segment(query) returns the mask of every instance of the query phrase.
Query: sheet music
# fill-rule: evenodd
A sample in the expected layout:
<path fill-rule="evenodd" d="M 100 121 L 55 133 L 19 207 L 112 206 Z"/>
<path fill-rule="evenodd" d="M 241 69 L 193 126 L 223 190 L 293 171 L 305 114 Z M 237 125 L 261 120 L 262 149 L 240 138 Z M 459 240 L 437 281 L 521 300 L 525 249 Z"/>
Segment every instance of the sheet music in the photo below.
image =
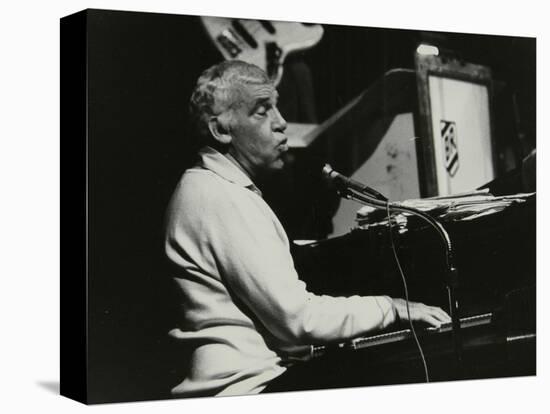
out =
<path fill-rule="evenodd" d="M 524 193 L 502 196 L 493 196 L 486 190 L 475 191 L 448 196 L 419 199 L 404 200 L 401 204 L 406 207 L 411 207 L 430 214 L 434 217 L 442 220 L 455 221 L 459 220 L 463 221 L 472 220 L 482 216 L 496 213 L 501 211 L 513 204 L 522 203 L 535 195 L 535 193 Z M 369 206 L 364 206 L 357 212 L 356 221 L 360 227 L 367 227 L 372 224 L 383 225 L 387 225 L 386 210 L 376 210 Z M 406 217 L 410 215 L 407 213 L 401 213 L 394 216 L 395 224 L 400 225 L 406 224 Z"/>

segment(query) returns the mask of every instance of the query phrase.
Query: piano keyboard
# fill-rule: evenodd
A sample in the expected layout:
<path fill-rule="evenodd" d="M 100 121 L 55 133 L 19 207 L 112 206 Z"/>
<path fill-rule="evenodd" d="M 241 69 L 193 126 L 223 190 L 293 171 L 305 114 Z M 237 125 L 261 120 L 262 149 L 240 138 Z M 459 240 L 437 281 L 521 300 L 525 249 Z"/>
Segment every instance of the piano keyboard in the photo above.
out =
<path fill-rule="evenodd" d="M 310 357 L 318 357 L 323 355 L 328 351 L 334 349 L 341 349 L 356 350 L 402 341 L 413 337 L 412 333 L 410 329 L 401 330 L 372 336 L 355 338 L 347 342 L 334 345 L 325 345 L 311 346 L 310 351 Z M 492 320 L 492 313 L 487 313 L 470 317 L 462 318 L 460 320 L 461 329 L 490 324 Z M 431 327 L 423 330 L 421 334 L 433 334 L 449 332 L 452 330 L 452 323 L 446 323 L 437 328 Z"/>

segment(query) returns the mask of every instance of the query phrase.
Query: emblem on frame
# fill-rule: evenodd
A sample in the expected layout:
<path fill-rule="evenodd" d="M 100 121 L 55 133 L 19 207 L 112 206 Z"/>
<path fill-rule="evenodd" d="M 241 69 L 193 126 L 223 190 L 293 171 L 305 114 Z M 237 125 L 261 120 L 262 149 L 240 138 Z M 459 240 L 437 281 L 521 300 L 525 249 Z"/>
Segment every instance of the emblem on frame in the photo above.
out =
<path fill-rule="evenodd" d="M 451 177 L 455 175 L 459 168 L 459 158 L 457 140 L 456 127 L 456 123 L 451 121 L 441 120 L 440 125 L 441 135 L 444 145 L 445 161 L 445 165 L 446 169 Z"/>

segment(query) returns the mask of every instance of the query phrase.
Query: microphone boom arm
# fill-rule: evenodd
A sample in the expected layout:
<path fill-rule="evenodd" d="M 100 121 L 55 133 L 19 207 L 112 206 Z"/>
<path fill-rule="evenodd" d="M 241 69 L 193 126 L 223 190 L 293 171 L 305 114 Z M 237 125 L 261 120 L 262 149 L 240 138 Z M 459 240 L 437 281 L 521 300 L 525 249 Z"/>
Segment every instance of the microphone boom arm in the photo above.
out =
<path fill-rule="evenodd" d="M 452 325 L 453 340 L 456 359 L 458 364 L 458 370 L 462 365 L 462 340 L 461 333 L 458 297 L 457 293 L 458 283 L 458 271 L 455 265 L 451 240 L 448 233 L 440 222 L 431 216 L 421 211 L 398 203 L 386 201 L 382 201 L 374 197 L 370 194 L 358 188 L 348 186 L 345 188 L 339 188 L 339 194 L 343 197 L 349 199 L 377 208 L 381 208 L 396 212 L 404 212 L 409 213 L 421 218 L 433 227 L 440 236 L 444 244 L 446 257 L 447 267 L 446 281 Z"/>

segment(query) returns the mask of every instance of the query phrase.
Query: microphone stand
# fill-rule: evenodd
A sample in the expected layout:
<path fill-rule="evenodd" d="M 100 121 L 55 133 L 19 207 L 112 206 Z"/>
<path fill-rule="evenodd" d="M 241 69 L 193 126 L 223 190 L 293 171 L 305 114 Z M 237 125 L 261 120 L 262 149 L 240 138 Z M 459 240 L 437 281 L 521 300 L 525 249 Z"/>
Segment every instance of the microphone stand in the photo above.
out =
<path fill-rule="evenodd" d="M 388 205 L 390 210 L 401 212 L 406 212 L 418 216 L 435 228 L 443 240 L 445 247 L 447 265 L 446 278 L 450 314 L 452 323 L 452 332 L 454 349 L 458 371 L 462 366 L 462 339 L 459 314 L 458 291 L 458 271 L 455 265 L 451 241 L 449 236 L 442 224 L 431 216 L 419 210 L 393 202 L 379 200 L 375 198 L 363 191 L 359 191 L 348 187 L 338 189 L 339 194 L 343 197 L 349 199 L 374 207 L 386 209 Z"/>

